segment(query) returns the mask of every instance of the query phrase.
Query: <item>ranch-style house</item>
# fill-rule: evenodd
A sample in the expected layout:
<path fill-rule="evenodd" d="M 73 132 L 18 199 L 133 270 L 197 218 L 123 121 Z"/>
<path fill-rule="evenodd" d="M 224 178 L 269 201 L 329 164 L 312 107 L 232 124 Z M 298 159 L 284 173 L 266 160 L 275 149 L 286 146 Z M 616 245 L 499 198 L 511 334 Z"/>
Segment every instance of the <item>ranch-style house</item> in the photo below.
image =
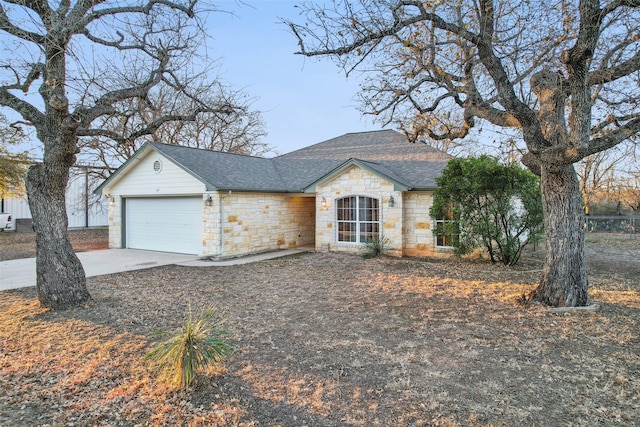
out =
<path fill-rule="evenodd" d="M 360 252 L 366 239 L 384 238 L 391 256 L 431 256 L 440 249 L 433 233 L 435 220 L 428 215 L 437 178 L 451 157 L 423 142 L 412 143 L 401 133 L 390 130 L 346 134 L 275 158 L 262 158 L 156 143 L 147 143 L 95 190 L 108 198 L 109 212 L 109 243 L 111 248 L 132 248 L 190 254 L 214 258 L 234 257 L 287 248 L 312 247 L 319 251 Z"/>

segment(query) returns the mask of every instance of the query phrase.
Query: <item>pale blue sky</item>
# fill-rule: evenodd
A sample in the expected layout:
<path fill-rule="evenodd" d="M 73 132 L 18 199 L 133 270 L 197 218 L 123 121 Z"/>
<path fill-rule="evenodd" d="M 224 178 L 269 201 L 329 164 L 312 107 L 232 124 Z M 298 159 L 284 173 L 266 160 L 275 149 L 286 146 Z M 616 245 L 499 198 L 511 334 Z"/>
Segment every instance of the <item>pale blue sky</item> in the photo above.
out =
<path fill-rule="evenodd" d="M 373 123 L 371 116 L 363 116 L 358 110 L 356 97 L 359 87 L 355 77 L 347 79 L 338 67 L 328 58 L 315 59 L 293 54 L 298 48 L 295 38 L 280 20 L 287 19 L 302 23 L 297 5 L 301 0 L 210 0 L 213 5 L 224 12 L 210 12 L 205 19 L 210 34 L 206 44 L 207 54 L 212 60 L 216 60 L 217 72 L 224 81 L 237 90 L 241 90 L 253 99 L 252 110 L 261 111 L 268 135 L 262 139 L 277 153 L 282 154 L 348 133 L 380 129 L 381 125 Z M 28 143 L 19 149 L 31 148 L 33 157 L 40 157 L 41 144 L 32 139 L 36 136 L 32 132 Z M 3 113 L 11 120 L 19 120 L 10 109 L 2 109 Z"/>
<path fill-rule="evenodd" d="M 215 1 L 217 7 L 234 13 L 212 13 L 206 20 L 213 40 L 208 42 L 209 56 L 220 59 L 220 76 L 238 89 L 242 89 L 256 99 L 253 108 L 262 112 L 268 134 L 263 140 L 282 154 L 350 132 L 380 129 L 380 124 L 373 124 L 371 116 L 362 116 L 357 109 L 357 81 L 351 77 L 347 79 L 329 58 L 311 59 L 293 54 L 297 49 L 296 40 L 279 21 L 283 17 L 300 23 L 298 8 L 293 7 L 299 2 L 290 0 L 245 0 L 241 3 L 233 0 Z"/>

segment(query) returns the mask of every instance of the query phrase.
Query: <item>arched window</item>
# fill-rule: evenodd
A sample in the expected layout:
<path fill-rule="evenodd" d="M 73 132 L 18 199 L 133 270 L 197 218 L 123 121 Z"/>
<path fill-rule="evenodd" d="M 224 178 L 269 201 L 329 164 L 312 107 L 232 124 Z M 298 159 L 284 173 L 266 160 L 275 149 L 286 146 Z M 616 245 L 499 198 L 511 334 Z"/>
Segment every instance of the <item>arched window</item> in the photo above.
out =
<path fill-rule="evenodd" d="M 379 200 L 372 198 L 360 196 L 350 196 L 336 200 L 336 209 L 338 241 L 343 242 L 363 243 L 379 236 L 380 225 L 379 204 Z"/>

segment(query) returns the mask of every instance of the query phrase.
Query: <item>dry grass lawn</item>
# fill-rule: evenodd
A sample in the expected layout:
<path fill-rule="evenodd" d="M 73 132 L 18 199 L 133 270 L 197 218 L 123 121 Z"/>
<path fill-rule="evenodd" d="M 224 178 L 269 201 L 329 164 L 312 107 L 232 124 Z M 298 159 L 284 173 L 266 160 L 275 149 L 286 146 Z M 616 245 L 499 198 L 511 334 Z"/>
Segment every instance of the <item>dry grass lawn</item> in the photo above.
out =
<path fill-rule="evenodd" d="M 23 426 L 198 426 L 552 426 L 638 425 L 640 418 L 640 240 L 600 238 L 589 240 L 591 296 L 603 309 L 590 313 L 550 314 L 543 306 L 518 306 L 517 297 L 532 289 L 539 276 L 539 252 L 528 254 L 520 265 L 509 269 L 485 262 L 381 258 L 367 259 L 350 255 L 312 253 L 241 266 L 193 268 L 170 266 L 88 279 L 94 305 L 65 312 L 48 312 L 39 308 L 33 288 L 0 292 L 0 425 Z M 156 340 L 155 330 L 176 331 L 190 304 L 194 310 L 214 303 L 225 316 L 236 349 L 220 370 L 207 373 L 188 394 L 161 384 L 140 359 Z"/>

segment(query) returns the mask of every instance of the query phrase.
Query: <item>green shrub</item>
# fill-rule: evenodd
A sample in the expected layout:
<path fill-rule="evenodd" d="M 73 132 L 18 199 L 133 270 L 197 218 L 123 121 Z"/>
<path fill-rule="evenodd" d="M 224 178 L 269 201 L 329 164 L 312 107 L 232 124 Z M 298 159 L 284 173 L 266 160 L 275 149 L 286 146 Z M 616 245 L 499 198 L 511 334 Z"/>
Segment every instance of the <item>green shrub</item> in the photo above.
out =
<path fill-rule="evenodd" d="M 366 240 L 363 245 L 366 250 L 365 257 L 375 257 L 383 255 L 388 251 L 389 243 L 389 238 L 377 236 Z"/>
<path fill-rule="evenodd" d="M 233 346 L 225 338 L 227 334 L 224 328 L 222 319 L 218 315 L 214 308 L 205 308 L 197 317 L 193 317 L 190 309 L 181 331 L 160 343 L 144 356 L 142 360 L 148 360 L 154 365 L 156 372 L 163 374 L 170 383 L 181 386 L 185 390 L 189 388 L 191 384 L 198 374 L 207 368 L 216 366 L 227 356 Z"/>
<path fill-rule="evenodd" d="M 461 255 L 467 254 L 478 248 L 485 248 L 492 262 L 500 262 L 507 266 L 515 265 L 519 260 L 523 249 L 530 241 L 537 242 L 543 226 L 543 214 L 539 178 L 532 173 L 514 163 L 502 164 L 495 158 L 484 155 L 467 159 L 455 158 L 450 160 L 440 176 L 436 179 L 437 187 L 434 193 L 434 201 L 430 211 L 431 216 L 442 226 L 435 226 L 436 239 L 454 247 L 456 254 Z"/>

